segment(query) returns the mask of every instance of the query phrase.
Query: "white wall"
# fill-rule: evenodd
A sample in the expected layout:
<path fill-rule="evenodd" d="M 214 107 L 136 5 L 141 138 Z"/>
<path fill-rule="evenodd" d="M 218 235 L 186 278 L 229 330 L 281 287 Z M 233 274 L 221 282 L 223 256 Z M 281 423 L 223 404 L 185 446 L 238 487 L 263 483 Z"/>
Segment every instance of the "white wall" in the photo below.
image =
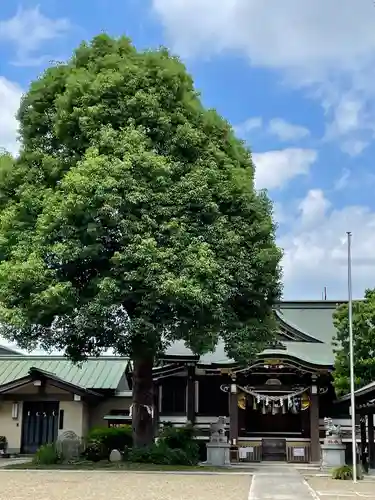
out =
<path fill-rule="evenodd" d="M 12 419 L 12 413 L 13 401 L 2 401 L 0 404 L 0 435 L 6 437 L 8 441 L 8 449 L 10 453 L 19 453 L 21 445 L 21 439 L 22 405 L 21 401 L 19 404 L 19 413 L 17 421 Z"/>
<path fill-rule="evenodd" d="M 64 410 L 64 415 L 63 428 L 58 431 L 59 435 L 66 431 L 72 431 L 80 437 L 82 437 L 85 435 L 87 428 L 87 419 L 84 402 L 80 401 L 60 401 L 60 410 Z"/>

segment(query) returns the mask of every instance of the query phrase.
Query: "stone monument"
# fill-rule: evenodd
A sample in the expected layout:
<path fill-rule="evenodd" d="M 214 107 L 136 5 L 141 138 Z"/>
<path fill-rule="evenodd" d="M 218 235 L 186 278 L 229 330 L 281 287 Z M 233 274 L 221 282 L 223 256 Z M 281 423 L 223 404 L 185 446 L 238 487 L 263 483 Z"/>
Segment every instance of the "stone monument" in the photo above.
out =
<path fill-rule="evenodd" d="M 207 449 L 207 460 L 206 464 L 213 466 L 226 466 L 230 465 L 230 448 L 231 446 L 228 442 L 225 431 L 226 417 L 219 417 L 217 422 L 212 424 L 210 430 L 211 433 L 210 440 L 206 445 Z"/>
<path fill-rule="evenodd" d="M 74 461 L 79 459 L 82 453 L 83 449 L 82 444 L 82 440 L 72 431 L 65 431 L 59 435 L 56 444 L 56 450 L 63 460 L 68 461 Z"/>
<path fill-rule="evenodd" d="M 345 446 L 342 442 L 341 426 L 333 424 L 332 418 L 325 417 L 324 420 L 326 431 L 324 442 L 321 446 L 321 469 L 325 471 L 345 465 Z"/>

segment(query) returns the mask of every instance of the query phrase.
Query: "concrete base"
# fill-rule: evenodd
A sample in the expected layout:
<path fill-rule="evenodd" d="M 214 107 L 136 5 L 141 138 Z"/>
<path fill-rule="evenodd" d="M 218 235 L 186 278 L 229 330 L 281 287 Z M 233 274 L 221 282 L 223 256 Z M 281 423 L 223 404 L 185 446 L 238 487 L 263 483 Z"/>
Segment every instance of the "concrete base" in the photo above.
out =
<path fill-rule="evenodd" d="M 211 442 L 206 443 L 207 451 L 207 460 L 206 465 L 217 466 L 230 466 L 230 449 L 231 445 L 229 443 Z"/>
<path fill-rule="evenodd" d="M 20 448 L 8 448 L 7 450 L 7 454 L 8 453 L 12 455 L 19 455 L 20 453 Z"/>
<path fill-rule="evenodd" d="M 321 467 L 322 470 L 328 470 L 345 465 L 345 454 L 346 446 L 342 444 L 322 444 L 321 447 L 322 456 Z"/>
<path fill-rule="evenodd" d="M 0 460 L 0 469 L 4 468 L 5 467 L 9 467 L 13 465 L 16 465 L 24 463 L 30 463 L 30 458 L 10 458 L 8 459 Z"/>

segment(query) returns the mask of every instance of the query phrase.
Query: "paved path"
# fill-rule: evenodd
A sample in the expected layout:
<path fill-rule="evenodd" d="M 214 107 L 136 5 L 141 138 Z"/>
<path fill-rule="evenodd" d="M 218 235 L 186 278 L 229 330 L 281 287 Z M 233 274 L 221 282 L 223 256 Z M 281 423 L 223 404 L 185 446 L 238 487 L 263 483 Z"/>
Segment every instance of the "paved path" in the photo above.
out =
<path fill-rule="evenodd" d="M 293 468 L 271 466 L 262 472 L 256 472 L 253 478 L 249 493 L 248 500 L 319 500 L 319 498 L 309 486 L 302 476 Z"/>

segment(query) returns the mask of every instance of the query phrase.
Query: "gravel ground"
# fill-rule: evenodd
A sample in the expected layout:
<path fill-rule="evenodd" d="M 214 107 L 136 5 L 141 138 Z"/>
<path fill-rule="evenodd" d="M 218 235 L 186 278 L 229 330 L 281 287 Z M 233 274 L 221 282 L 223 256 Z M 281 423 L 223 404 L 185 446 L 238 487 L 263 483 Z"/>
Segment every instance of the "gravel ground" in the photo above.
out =
<path fill-rule="evenodd" d="M 352 500 L 361 498 L 365 498 L 369 500 L 375 500 L 375 481 L 367 481 L 369 482 L 360 481 L 355 484 L 351 481 L 332 480 L 331 478 L 315 477 L 306 478 L 308 483 L 322 500 Z"/>
<path fill-rule="evenodd" d="M 89 500 L 103 499 L 118 500 L 241 500 L 247 500 L 251 481 L 250 476 L 242 475 L 179 475 L 157 474 L 96 472 L 92 473 L 87 472 L 1 471 L 0 476 L 1 487 L 0 494 L 0 500 Z"/>

